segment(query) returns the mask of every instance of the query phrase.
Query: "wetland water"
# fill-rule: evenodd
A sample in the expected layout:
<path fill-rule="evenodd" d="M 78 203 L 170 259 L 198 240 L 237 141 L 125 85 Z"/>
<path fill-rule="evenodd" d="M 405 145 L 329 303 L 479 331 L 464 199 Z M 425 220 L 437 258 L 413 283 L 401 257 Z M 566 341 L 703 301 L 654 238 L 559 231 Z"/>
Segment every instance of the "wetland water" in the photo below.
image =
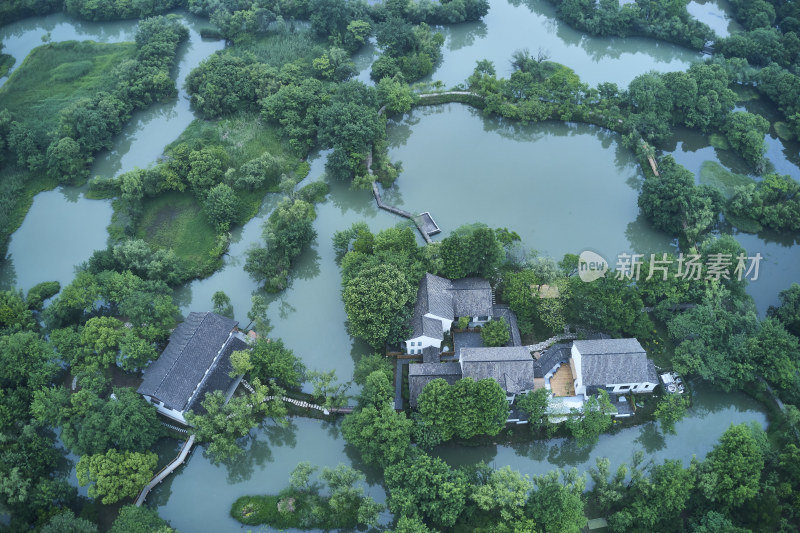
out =
<path fill-rule="evenodd" d="M 648 227 L 639 217 L 635 201 L 642 176 L 631 154 L 619 147 L 617 136 L 598 127 L 552 123 L 522 126 L 483 116 L 466 106 L 453 104 L 419 109 L 403 117 L 392 117 L 388 129 L 391 156 L 404 162 L 404 171 L 395 185 L 384 192 L 386 201 L 414 211 L 431 211 L 445 235 L 463 223 L 481 221 L 518 230 L 528 247 L 556 257 L 589 246 L 611 256 L 621 251 L 648 252 L 671 248 L 670 239 Z M 611 80 L 623 86 L 642 72 L 685 69 L 701 55 L 669 44 L 639 39 L 597 39 L 585 37 L 555 19 L 550 3 L 532 0 L 518 3 L 494 0 L 485 22 L 447 27 L 444 60 L 433 76 L 449 86 L 462 82 L 470 74 L 477 59 L 493 59 L 500 75 L 508 75 L 510 54 L 518 48 L 547 49 L 552 59 L 566 64 L 590 84 Z M 301 460 L 332 466 L 340 462 L 354 464 L 334 426 L 297 418 L 289 429 L 254 429 L 243 459 L 230 467 L 212 465 L 197 448 L 191 460 L 152 494 L 148 503 L 180 530 L 242 531 L 227 514 L 231 504 L 241 494 L 272 492 L 286 486 L 289 471 Z M 290 288 L 270 298 L 269 315 L 274 331 L 311 369 L 336 370 L 341 381 L 350 378 L 355 360 L 369 349 L 346 334 L 338 271 L 331 242 L 332 233 L 364 219 L 375 232 L 401 220 L 376 208 L 371 192 L 351 190 L 346 183 L 332 182 L 329 198 L 317 206 L 316 241 L 299 259 Z M 453 464 L 485 460 L 499 467 L 508 464 L 532 475 L 554 468 L 575 466 L 583 472 L 599 456 L 609 456 L 616 467 L 640 448 L 657 458 L 690 458 L 693 453 L 703 457 L 729 424 L 751 420 L 763 425 L 767 418 L 756 403 L 741 395 L 721 395 L 698 386 L 690 415 L 677 426 L 678 435 L 663 437 L 650 425 L 604 436 L 592 450 L 577 451 L 567 442 L 555 441 L 525 445 L 439 450 L 440 455 Z M 105 228 L 111 216 L 109 203 L 84 199 L 79 190 L 69 189 L 37 194 L 33 208 L 10 244 L 11 260 L 0 274 L 0 283 L 25 288 L 52 278 L 68 284 L 74 265 L 105 245 Z M 97 158 L 92 175 L 110 175 L 152 163 L 193 118 L 183 87 L 175 103 L 140 111 L 117 138 L 113 149 Z M 247 248 L 260 240 L 261 225 L 279 197 L 268 195 L 258 216 L 236 232 L 222 269 L 208 279 L 195 281 L 178 292 L 182 312 L 209 309 L 214 291 L 223 289 L 232 299 L 236 318 L 245 325 L 254 284 L 242 269 Z M 50 31 L 52 39 L 131 40 L 134 24 L 84 24 L 56 15 L 16 23 L 0 30 L 6 49 L 18 62 Z M 796 276 L 797 246 L 783 246 L 760 236 L 739 235 L 749 252 L 772 245 L 779 272 L 750 286 L 762 312 Z M 224 43 L 199 39 L 200 20 L 185 16 L 191 28 L 191 38 L 181 51 L 175 75 L 180 85 L 188 72 Z M 726 161 L 725 157 L 699 147 L 682 153 L 704 160 Z M 324 179 L 324 154 L 313 158 L 309 180 Z M 368 492 L 382 501 L 383 491 L 370 472 Z M 681 134 L 675 156 L 693 141 Z M 358 66 L 368 69 L 371 52 L 364 51 Z M 698 4 L 724 6 L 723 0 Z M 71 247 L 69 257 L 59 247 Z"/>

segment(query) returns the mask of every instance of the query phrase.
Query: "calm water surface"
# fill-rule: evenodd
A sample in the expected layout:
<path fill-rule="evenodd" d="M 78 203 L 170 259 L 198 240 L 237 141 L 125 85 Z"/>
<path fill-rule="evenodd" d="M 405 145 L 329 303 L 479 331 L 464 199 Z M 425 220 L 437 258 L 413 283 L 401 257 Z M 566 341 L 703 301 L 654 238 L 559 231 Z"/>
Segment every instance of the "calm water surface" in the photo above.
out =
<path fill-rule="evenodd" d="M 8 260 L 0 264 L 0 286 L 14 286 L 26 290 L 40 281 L 57 280 L 64 286 L 71 281 L 75 265 L 88 259 L 94 250 L 106 247 L 106 226 L 110 223 L 112 211 L 110 201 L 87 200 L 83 195 L 85 188 L 64 187 L 37 195 L 22 225 L 12 236 L 9 243 Z M 170 101 L 156 104 L 135 113 L 114 141 L 112 149 L 99 154 L 91 168 L 91 175 L 109 176 L 154 163 L 166 145 L 176 139 L 195 117 L 189 106 L 189 96 L 182 87 L 186 77 L 205 57 L 224 46 L 224 42 L 203 40 L 198 33 L 203 20 L 187 14 L 182 16 L 190 31 L 189 40 L 180 46 L 173 75 L 177 80 L 180 93 Z M 23 20 L 0 29 L 5 51 L 17 58 L 17 64 L 35 47 L 42 44 L 41 36 L 49 32 L 53 41 L 77 39 L 116 42 L 134 40 L 136 22 L 94 23 L 77 22 L 61 14 L 46 17 Z"/>
<path fill-rule="evenodd" d="M 555 258 L 590 247 L 611 257 L 622 251 L 646 252 L 672 249 L 671 239 L 649 227 L 640 217 L 635 203 L 643 175 L 630 154 L 619 146 L 617 135 L 592 126 L 550 123 L 525 126 L 483 116 L 466 106 L 453 104 L 416 110 L 405 116 L 392 118 L 388 128 L 391 158 L 403 161 L 404 170 L 396 184 L 385 191 L 386 201 L 415 212 L 430 210 L 446 235 L 459 225 L 476 221 L 517 230 L 527 246 Z M 589 39 L 554 19 L 552 5 L 543 1 L 512 2 L 495 0 L 485 21 L 445 28 L 444 62 L 431 77 L 452 86 L 466 80 L 478 58 L 494 60 L 499 76 L 510 74 L 509 57 L 518 48 L 541 49 L 575 70 L 586 83 L 613 81 L 624 87 L 634 76 L 649 71 L 684 70 L 701 55 L 649 39 Z M 231 503 L 242 494 L 276 492 L 287 485 L 289 471 L 302 459 L 331 467 L 340 462 L 353 463 L 335 426 L 297 418 L 289 429 L 263 428 L 251 433 L 243 460 L 229 466 L 213 466 L 198 447 L 189 463 L 151 494 L 149 503 L 181 531 L 241 531 L 240 525 L 227 516 Z M 370 192 L 351 190 L 346 183 L 332 182 L 329 198 L 317 207 L 316 240 L 298 260 L 289 289 L 269 297 L 273 336 L 282 338 L 311 369 L 336 370 L 341 381 L 350 378 L 355 360 L 371 350 L 346 334 L 338 265 L 334 261 L 331 235 L 362 219 L 376 232 L 401 220 L 376 208 Z M 640 448 L 657 459 L 703 457 L 730 423 L 749 420 L 764 425 L 766 417 L 755 402 L 741 395 L 721 395 L 698 386 L 690 416 L 677 425 L 677 436 L 662 436 L 653 424 L 602 437 L 597 447 L 577 451 L 570 442 L 556 441 L 528 445 L 438 450 L 452 465 L 485 460 L 497 466 L 510 465 L 526 473 L 541 473 L 558 466 L 586 470 L 598 456 L 609 456 L 616 467 Z M 71 280 L 73 266 L 104 245 L 111 210 L 108 202 L 86 200 L 77 189 L 62 189 L 37 195 L 31 212 L 11 242 L 10 257 L 0 273 L 1 284 L 26 288 L 46 279 Z M 116 140 L 113 149 L 97 158 L 92 174 L 108 176 L 153 163 L 194 117 L 183 89 L 175 101 L 139 112 Z M 192 282 L 177 294 L 183 312 L 209 309 L 213 292 L 223 289 L 232 299 L 237 320 L 247 325 L 251 293 L 259 288 L 242 269 L 247 248 L 260 241 L 261 225 L 280 198 L 268 194 L 258 216 L 236 232 L 222 269 L 208 279 Z M 53 40 L 90 39 L 113 42 L 133 39 L 133 23 L 86 24 L 55 15 L 12 24 L 0 30 L 7 51 L 20 61 L 49 32 Z M 737 235 L 751 253 L 761 246 L 780 270 L 758 287 L 755 297 L 762 311 L 795 276 L 796 247 L 763 236 Z M 191 40 L 181 48 L 175 75 L 180 87 L 188 72 L 223 43 L 199 39 L 200 20 L 184 16 L 191 28 Z M 689 135 L 679 134 L 672 152 L 695 173 L 704 160 L 716 160 L 735 170 L 736 162 Z M 704 22 L 728 9 L 723 0 L 689 5 Z M 355 59 L 366 82 L 374 49 L 365 49 Z M 324 179 L 324 154 L 313 159 L 309 180 Z M 371 471 L 367 491 L 381 501 L 385 495 Z M 769 156 L 777 167 L 784 164 L 776 154 L 787 150 L 770 146 Z M 795 173 L 797 162 L 788 151 L 785 167 Z"/>

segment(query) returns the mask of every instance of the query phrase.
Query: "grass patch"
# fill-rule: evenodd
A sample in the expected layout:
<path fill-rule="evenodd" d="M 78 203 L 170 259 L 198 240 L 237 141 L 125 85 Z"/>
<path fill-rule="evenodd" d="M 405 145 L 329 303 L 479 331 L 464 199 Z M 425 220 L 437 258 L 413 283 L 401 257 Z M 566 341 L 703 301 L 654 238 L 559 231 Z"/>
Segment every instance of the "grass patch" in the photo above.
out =
<path fill-rule="evenodd" d="M 761 231 L 763 227 L 759 222 L 754 219 L 746 217 L 741 217 L 725 213 L 725 217 L 728 222 L 742 232 L 755 234 Z"/>
<path fill-rule="evenodd" d="M 709 185 L 719 190 L 727 199 L 733 196 L 735 187 L 756 183 L 749 177 L 744 175 L 731 172 L 716 161 L 705 161 L 701 166 L 699 182 L 703 185 Z"/>
<path fill-rule="evenodd" d="M 737 97 L 737 101 L 738 103 L 756 100 L 760 99 L 761 95 L 755 87 L 737 85 L 737 86 L 732 87 Z"/>
<path fill-rule="evenodd" d="M 227 52 L 237 56 L 254 55 L 258 61 L 274 67 L 279 68 L 285 64 L 300 60 L 310 66 L 313 59 L 322 56 L 326 49 L 325 41 L 316 39 L 309 29 L 300 29 L 293 31 L 284 31 L 255 38 L 248 38 L 239 42 Z"/>
<path fill-rule="evenodd" d="M 231 517 L 245 525 L 258 525 L 265 524 L 277 530 L 293 528 L 309 530 L 314 529 L 328 530 L 345 528 L 350 529 L 358 526 L 358 501 L 353 501 L 350 510 L 336 512 L 329 506 L 329 498 L 315 493 L 287 489 L 276 495 L 264 495 L 242 496 L 233 503 L 230 512 Z"/>
<path fill-rule="evenodd" d="M 711 146 L 717 149 L 728 150 L 730 147 L 728 142 L 725 136 L 719 133 L 712 133 L 709 137 L 709 142 Z"/>
<path fill-rule="evenodd" d="M 229 166 L 237 170 L 245 163 L 260 156 L 266 152 L 279 159 L 284 173 L 290 174 L 299 166 L 300 158 L 274 128 L 267 125 L 262 121 L 257 113 L 243 113 L 215 121 L 195 120 L 182 133 L 177 140 L 167 147 L 166 152 L 178 144 L 184 143 L 196 150 L 206 146 L 221 145 L 229 156 Z M 241 224 L 245 223 L 256 215 L 266 192 L 277 192 L 280 188 L 276 185 L 251 191 L 237 191 L 240 200 Z"/>
<path fill-rule="evenodd" d="M 121 43 L 109 44 L 90 41 L 67 41 L 48 44 L 35 48 L 28 56 L 0 90 L 0 106 L 20 114 L 18 118 L 38 129 L 48 131 L 57 125 L 60 111 L 75 101 L 115 86 L 117 81 L 113 76 L 114 67 L 136 56 L 135 43 Z"/>
<path fill-rule="evenodd" d="M 215 230 L 203 211 L 201 206 L 191 193 L 168 192 L 156 198 L 145 200 L 143 204 L 144 210 L 137 228 L 136 237 L 142 239 L 159 248 L 171 249 L 181 258 L 187 261 L 193 267 L 204 271 L 213 270 L 219 261 L 214 252 L 217 242 Z"/>
<path fill-rule="evenodd" d="M 795 137 L 791 129 L 786 123 L 781 121 L 778 121 L 773 124 L 774 130 L 777 136 L 781 139 L 786 141 L 791 140 Z"/>

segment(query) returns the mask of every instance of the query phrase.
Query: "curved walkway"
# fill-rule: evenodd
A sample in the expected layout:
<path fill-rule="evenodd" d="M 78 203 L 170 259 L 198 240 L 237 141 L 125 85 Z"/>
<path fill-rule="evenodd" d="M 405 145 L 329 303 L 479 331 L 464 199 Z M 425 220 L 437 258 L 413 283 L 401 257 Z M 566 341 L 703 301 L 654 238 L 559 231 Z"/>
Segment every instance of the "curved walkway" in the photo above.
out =
<path fill-rule="evenodd" d="M 154 478 L 144 487 L 135 500 L 135 505 L 140 506 L 144 503 L 145 499 L 151 490 L 162 481 L 176 469 L 184 463 L 195 442 L 195 436 L 193 433 L 183 445 L 177 457 L 154 476 Z"/>

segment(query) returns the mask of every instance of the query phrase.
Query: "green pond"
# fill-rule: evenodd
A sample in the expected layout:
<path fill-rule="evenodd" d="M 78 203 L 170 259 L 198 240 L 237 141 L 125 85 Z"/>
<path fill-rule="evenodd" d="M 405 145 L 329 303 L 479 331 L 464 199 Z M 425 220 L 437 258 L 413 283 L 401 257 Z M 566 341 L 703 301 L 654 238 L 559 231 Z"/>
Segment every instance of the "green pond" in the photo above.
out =
<path fill-rule="evenodd" d="M 384 190 L 385 201 L 415 212 L 430 211 L 446 235 L 461 224 L 478 221 L 519 231 L 526 247 L 557 258 L 589 247 L 611 258 L 622 252 L 647 252 L 673 249 L 672 239 L 650 228 L 640 217 L 635 203 L 643 175 L 629 152 L 620 147 L 618 136 L 598 127 L 548 122 L 526 126 L 486 117 L 469 107 L 452 104 L 416 110 L 405 116 L 391 117 L 388 128 L 391 158 L 403 161 L 404 170 L 395 185 Z M 683 70 L 703 56 L 670 44 L 642 39 L 598 39 L 584 36 L 555 19 L 552 6 L 544 1 L 511 2 L 494 0 L 484 22 L 447 27 L 444 60 L 431 78 L 451 86 L 464 81 L 480 58 L 494 61 L 501 76 L 510 73 L 509 56 L 517 49 L 546 50 L 552 59 L 569 65 L 589 84 L 612 80 L 624 87 L 634 76 L 649 71 Z M 333 425 L 295 418 L 289 429 L 266 427 L 252 431 L 242 460 L 230 466 L 214 466 L 197 447 L 189 461 L 151 494 L 148 502 L 181 531 L 241 531 L 241 526 L 227 515 L 231 504 L 239 495 L 273 492 L 287 485 L 289 471 L 303 459 L 328 467 L 343 462 L 361 467 Z M 374 232 L 400 222 L 399 218 L 377 209 L 370 191 L 352 191 L 346 183 L 333 181 L 328 199 L 317 206 L 316 240 L 298 260 L 289 289 L 270 297 L 269 316 L 274 332 L 312 368 L 337 371 L 340 381 L 349 380 L 355 361 L 370 349 L 347 335 L 339 281 L 331 240 L 333 233 L 364 219 Z M 577 450 L 571 443 L 558 440 L 524 445 L 441 449 L 436 452 L 454 465 L 484 460 L 498 467 L 508 465 L 532 475 L 557 467 L 575 467 L 584 472 L 600 456 L 610 457 L 615 465 L 628 460 L 640 448 L 656 459 L 704 457 L 728 424 L 749 421 L 766 423 L 766 416 L 757 403 L 743 395 L 718 393 L 696 386 L 693 407 L 673 436 L 662 436 L 652 424 L 604 436 L 591 449 Z M 111 213 L 109 202 L 87 200 L 80 189 L 61 189 L 39 194 L 21 228 L 12 236 L 8 259 L 0 264 L 0 285 L 25 288 L 53 278 L 68 284 L 76 265 L 104 246 Z M 194 117 L 183 89 L 175 101 L 137 113 L 108 152 L 98 156 L 92 174 L 108 176 L 153 163 Z M 246 249 L 260 241 L 261 226 L 280 196 L 268 194 L 257 217 L 235 232 L 222 269 L 205 280 L 194 281 L 177 292 L 182 312 L 208 310 L 213 292 L 223 290 L 231 297 L 236 317 L 244 326 L 252 292 L 259 289 L 243 270 Z M 81 23 L 60 15 L 25 20 L 0 29 L 6 52 L 17 57 L 17 65 L 48 31 L 52 40 L 89 39 L 113 42 L 132 39 L 134 23 Z M 749 287 L 762 313 L 796 277 L 799 246 L 765 235 L 736 235 L 749 252 L 770 256 L 762 270 L 764 277 Z M 740 172 L 739 163 L 692 132 L 678 131 L 673 145 L 663 148 L 697 174 L 703 161 L 714 161 Z M 199 38 L 200 20 L 184 15 L 191 28 L 190 41 L 182 48 L 174 74 L 180 85 L 188 72 L 224 43 Z M 775 167 L 797 176 L 797 153 L 771 140 L 769 156 Z M 695 1 L 703 21 L 726 17 L 727 3 Z M 306 182 L 323 179 L 325 152 L 311 157 L 312 169 Z M 358 53 L 359 78 L 366 81 L 375 48 Z M 367 492 L 381 500 L 385 497 L 375 472 L 367 470 Z"/>

